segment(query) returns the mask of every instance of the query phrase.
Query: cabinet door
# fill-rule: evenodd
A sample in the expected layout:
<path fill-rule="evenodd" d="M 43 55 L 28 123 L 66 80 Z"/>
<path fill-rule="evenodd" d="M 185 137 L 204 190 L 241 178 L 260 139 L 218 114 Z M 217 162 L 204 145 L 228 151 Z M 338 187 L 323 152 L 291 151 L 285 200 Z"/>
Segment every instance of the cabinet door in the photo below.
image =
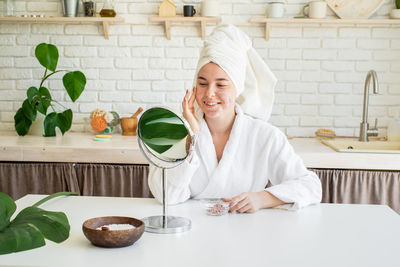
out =
<path fill-rule="evenodd" d="M 339 203 L 362 204 L 380 204 L 387 205 L 400 214 L 400 171 L 385 171 L 363 170 L 351 170 L 329 169 L 310 169 L 318 175 L 321 181 L 323 190 L 323 194 L 322 203 Z"/>
<path fill-rule="evenodd" d="M 28 194 L 50 194 L 62 191 L 79 192 L 78 184 L 74 167 L 72 163 L 36 163 L 14 162 L 0 162 L 0 192 L 8 194 L 15 200 L 20 198 Z"/>

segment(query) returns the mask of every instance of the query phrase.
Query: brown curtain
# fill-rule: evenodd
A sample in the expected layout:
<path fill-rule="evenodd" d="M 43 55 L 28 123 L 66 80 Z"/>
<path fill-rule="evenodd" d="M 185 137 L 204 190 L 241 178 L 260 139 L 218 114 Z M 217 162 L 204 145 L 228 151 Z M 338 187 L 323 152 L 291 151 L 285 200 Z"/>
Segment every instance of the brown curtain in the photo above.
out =
<path fill-rule="evenodd" d="M 93 164 L 87 163 L 89 164 L 77 164 L 76 168 L 77 170 L 77 175 L 80 191 L 82 195 L 97 196 L 135 197 L 153 197 L 148 186 L 147 179 L 149 169 L 147 165 L 137 165 Z"/>
<path fill-rule="evenodd" d="M 382 204 L 387 205 L 400 214 L 400 171 L 375 171 L 349 170 L 315 169 L 310 169 L 318 175 L 321 181 L 323 190 L 323 203 L 339 203 L 362 204 Z"/>
<path fill-rule="evenodd" d="M 79 192 L 78 182 L 73 164 L 69 163 L 16 163 L 0 162 L 0 192 L 8 194 L 15 200 L 20 198 L 27 194 L 50 194 L 62 191 Z"/>

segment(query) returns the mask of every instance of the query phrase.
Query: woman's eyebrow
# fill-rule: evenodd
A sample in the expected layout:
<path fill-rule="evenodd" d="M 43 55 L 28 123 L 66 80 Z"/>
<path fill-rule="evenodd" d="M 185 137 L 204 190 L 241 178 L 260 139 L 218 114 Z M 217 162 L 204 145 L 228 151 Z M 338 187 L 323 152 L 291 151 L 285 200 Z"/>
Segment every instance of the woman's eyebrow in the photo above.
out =
<path fill-rule="evenodd" d="M 224 78 L 218 78 L 215 80 L 220 81 L 230 81 L 228 79 Z M 207 81 L 207 79 L 201 76 L 200 76 L 197 78 L 203 80 Z"/>

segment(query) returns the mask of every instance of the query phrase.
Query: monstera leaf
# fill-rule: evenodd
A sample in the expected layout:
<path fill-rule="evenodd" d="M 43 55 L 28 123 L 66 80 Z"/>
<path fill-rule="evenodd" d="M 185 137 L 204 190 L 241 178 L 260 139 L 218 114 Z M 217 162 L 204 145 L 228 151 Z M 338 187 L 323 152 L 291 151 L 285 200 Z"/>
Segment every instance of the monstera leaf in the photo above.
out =
<path fill-rule="evenodd" d="M 0 192 L 0 254 L 5 254 L 33 249 L 45 245 L 45 239 L 47 239 L 57 243 L 61 243 L 69 237 L 70 226 L 66 215 L 62 212 L 56 212 L 48 211 L 38 208 L 38 206 L 55 197 L 70 195 L 77 195 L 77 193 L 67 192 L 61 192 L 53 194 L 43 199 L 32 206 L 24 209 L 17 215 L 13 221 L 9 221 L 16 209 L 16 205 L 12 198 L 6 194 Z"/>
<path fill-rule="evenodd" d="M 188 135 L 188 131 L 182 121 L 177 115 L 170 111 L 162 108 L 152 108 L 143 113 L 140 120 L 139 125 L 139 134 L 144 143 L 152 149 L 161 154 L 169 149 Z"/>

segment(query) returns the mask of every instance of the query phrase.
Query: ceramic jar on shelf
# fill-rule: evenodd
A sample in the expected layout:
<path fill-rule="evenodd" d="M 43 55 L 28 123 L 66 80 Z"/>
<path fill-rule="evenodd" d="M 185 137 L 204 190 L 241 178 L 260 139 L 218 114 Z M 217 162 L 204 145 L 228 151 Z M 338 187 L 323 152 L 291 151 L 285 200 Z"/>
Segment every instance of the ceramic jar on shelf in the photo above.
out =
<path fill-rule="evenodd" d="M 220 11 L 219 0 L 203 0 L 203 2 L 201 4 L 201 16 L 208 17 L 216 17 L 220 16 Z"/>

